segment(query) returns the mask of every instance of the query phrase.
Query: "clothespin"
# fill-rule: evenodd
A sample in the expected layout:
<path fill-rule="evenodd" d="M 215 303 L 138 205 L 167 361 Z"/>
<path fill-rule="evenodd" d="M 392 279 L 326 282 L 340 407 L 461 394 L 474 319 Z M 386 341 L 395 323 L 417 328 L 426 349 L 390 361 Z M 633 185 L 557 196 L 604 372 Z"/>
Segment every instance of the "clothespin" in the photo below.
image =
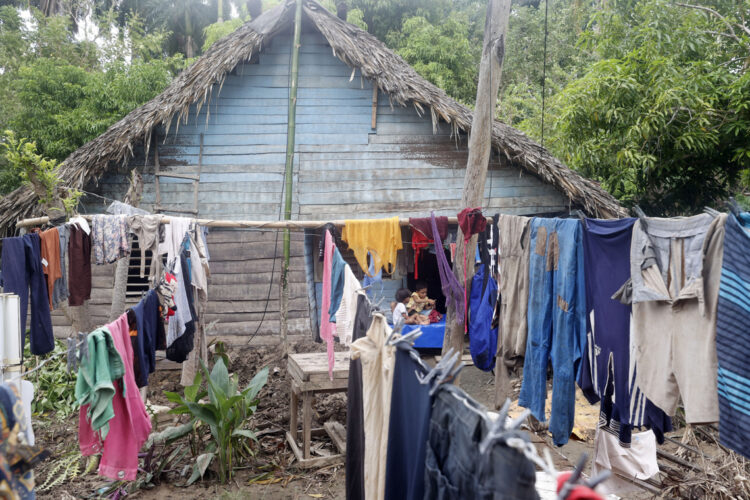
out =
<path fill-rule="evenodd" d="M 459 352 L 456 352 L 449 358 L 450 362 L 443 367 L 437 375 L 429 394 L 431 397 L 435 394 L 442 383 L 450 378 L 452 380 L 460 371 L 464 367 L 463 361 L 456 366 L 456 362 L 459 358 Z"/>
<path fill-rule="evenodd" d="M 405 335 L 399 335 L 395 327 L 387 339 L 387 344 L 392 346 L 407 345 L 411 347 L 416 339 L 417 338 L 422 335 L 423 332 L 419 329 L 412 331 Z"/>
<path fill-rule="evenodd" d="M 425 385 L 430 383 L 438 374 L 442 374 L 443 371 L 449 367 L 452 367 L 458 358 L 458 353 L 452 348 L 450 348 L 445 355 L 426 375 L 418 377 L 420 384 Z"/>
<path fill-rule="evenodd" d="M 494 442 L 502 438 L 508 432 L 519 428 L 532 412 L 526 408 L 521 415 L 510 422 L 506 424 L 507 417 L 511 402 L 508 398 L 505 402 L 501 409 L 497 418 L 480 444 L 479 447 L 480 454 L 484 455 L 491 447 Z"/>

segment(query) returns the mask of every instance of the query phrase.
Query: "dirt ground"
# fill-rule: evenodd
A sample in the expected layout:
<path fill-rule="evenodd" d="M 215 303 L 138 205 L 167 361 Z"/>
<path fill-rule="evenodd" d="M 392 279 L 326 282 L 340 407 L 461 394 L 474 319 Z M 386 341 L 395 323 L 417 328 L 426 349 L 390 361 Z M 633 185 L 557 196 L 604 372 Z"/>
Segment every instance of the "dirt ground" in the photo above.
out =
<path fill-rule="evenodd" d="M 230 484 L 220 485 L 210 468 L 204 479 L 188 487 L 184 486 L 191 471 L 191 452 L 170 464 L 152 488 L 140 489 L 129 494 L 128 498 L 189 500 L 210 498 L 227 499 L 305 499 L 314 498 L 345 499 L 345 472 L 342 464 L 314 470 L 302 470 L 295 467 L 294 458 L 283 437 L 289 422 L 289 376 L 280 349 L 259 346 L 230 350 L 229 371 L 239 376 L 240 387 L 244 387 L 261 367 L 269 367 L 268 383 L 261 393 L 258 409 L 251 422 L 260 439 L 255 458 L 251 463 L 241 464 Z M 554 447 L 548 434 L 543 430 L 530 434 L 540 453 L 545 447 L 550 449 L 553 461 L 557 470 L 570 470 L 583 453 L 593 454 L 594 431 L 598 417 L 598 407 L 579 402 L 576 406 L 576 427 L 573 438 L 563 447 Z M 35 469 L 38 486 L 60 475 L 59 461 L 63 457 L 74 455 L 78 446 L 77 437 L 78 413 L 63 421 L 34 420 L 37 440 L 53 452 L 53 457 Z M 76 477 L 45 491 L 37 491 L 38 499 L 97 497 L 110 482 L 92 472 L 84 474 L 85 462 L 81 461 Z M 494 403 L 494 376 L 467 365 L 462 372 L 459 385 L 481 403 L 492 410 Z M 313 403 L 313 427 L 318 427 L 330 420 L 346 424 L 346 397 L 344 393 L 318 396 Z M 149 400 L 150 405 L 170 406 L 163 391 L 183 392 L 179 383 L 180 371 L 158 370 L 150 379 Z M 334 452 L 333 443 L 326 437 L 313 438 L 313 455 L 324 456 Z M 153 418 L 156 431 L 188 420 L 184 417 L 162 414 Z M 324 345 L 308 341 L 291 346 L 292 352 L 324 352 Z M 178 446 L 187 448 L 184 439 L 166 448 L 155 450 L 165 456 Z M 676 444 L 663 448 L 672 452 L 679 451 Z M 511 416 L 521 412 L 515 404 L 511 409 Z M 649 498 L 649 494 L 640 494 L 631 498 Z M 108 493 L 109 498 L 118 498 Z"/>

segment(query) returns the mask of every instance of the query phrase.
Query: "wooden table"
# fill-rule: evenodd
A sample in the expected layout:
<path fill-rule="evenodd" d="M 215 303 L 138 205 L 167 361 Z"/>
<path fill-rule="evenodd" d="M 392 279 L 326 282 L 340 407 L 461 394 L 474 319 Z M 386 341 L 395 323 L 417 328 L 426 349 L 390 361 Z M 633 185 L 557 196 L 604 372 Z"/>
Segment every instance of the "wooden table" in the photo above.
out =
<path fill-rule="evenodd" d="M 348 388 L 349 352 L 336 352 L 334 360 L 333 380 L 329 379 L 327 353 L 323 353 L 302 353 L 290 354 L 288 360 L 288 369 L 291 379 L 290 404 L 290 431 L 286 433 L 287 440 L 301 467 L 305 468 L 322 466 L 343 461 L 346 452 L 345 448 L 346 442 L 344 426 L 335 422 L 326 422 L 323 428 L 312 429 L 312 399 L 316 393 L 346 392 Z M 310 447 L 312 435 L 327 433 L 340 453 L 327 457 L 311 458 Z M 302 449 L 300 450 L 297 441 L 299 434 L 297 416 L 300 396 L 302 400 Z"/>

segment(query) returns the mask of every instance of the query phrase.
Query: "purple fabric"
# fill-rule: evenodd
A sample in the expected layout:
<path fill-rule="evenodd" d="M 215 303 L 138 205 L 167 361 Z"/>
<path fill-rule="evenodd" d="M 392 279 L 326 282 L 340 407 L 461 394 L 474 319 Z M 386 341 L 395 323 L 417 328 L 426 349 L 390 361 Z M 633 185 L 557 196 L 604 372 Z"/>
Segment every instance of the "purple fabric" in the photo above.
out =
<path fill-rule="evenodd" d="M 443 246 L 437 226 L 436 219 L 433 212 L 431 212 L 431 222 L 438 266 L 443 294 L 446 296 L 446 306 L 453 300 L 455 307 L 456 317 L 456 321 L 459 325 L 464 323 L 465 308 L 464 299 L 464 290 L 454 273 L 445 255 Z"/>

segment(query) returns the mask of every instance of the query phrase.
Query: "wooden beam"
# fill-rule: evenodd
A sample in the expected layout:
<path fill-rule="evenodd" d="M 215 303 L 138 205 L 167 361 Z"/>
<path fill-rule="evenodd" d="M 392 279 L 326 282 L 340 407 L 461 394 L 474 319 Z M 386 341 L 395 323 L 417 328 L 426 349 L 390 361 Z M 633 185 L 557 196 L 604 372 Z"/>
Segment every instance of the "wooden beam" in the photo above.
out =
<path fill-rule="evenodd" d="M 461 207 L 482 207 L 487 172 L 491 151 L 491 135 L 504 55 L 504 46 L 509 18 L 511 0 L 489 0 L 485 20 L 483 48 L 479 71 L 476 104 L 469 139 L 469 150 L 461 203 Z M 474 266 L 466 263 L 465 256 L 469 256 L 468 263 L 473 263 L 477 237 L 473 236 L 466 245 L 460 227 L 456 253 L 453 269 L 457 277 L 462 280 L 466 278 L 464 284 L 469 283 L 474 273 Z M 465 325 L 455 323 L 455 307 L 452 302 L 447 311 L 446 326 L 443 345 L 443 355 L 451 348 L 456 352 L 463 352 L 463 341 L 465 333 Z"/>
<path fill-rule="evenodd" d="M 346 225 L 347 220 L 307 220 L 257 221 L 250 220 L 240 221 L 205 219 L 199 219 L 197 218 L 193 220 L 196 224 L 208 227 L 220 228 L 251 229 L 288 229 L 293 230 L 316 229 L 330 223 L 341 228 Z M 17 222 L 16 227 L 26 227 L 42 225 L 49 222 L 49 217 L 40 217 L 25 219 Z M 409 226 L 409 220 L 407 218 L 399 220 L 400 226 Z M 161 221 L 162 224 L 167 224 L 172 219 L 168 216 L 164 215 Z M 456 217 L 448 217 L 449 224 L 457 224 L 458 221 Z M 82 215 L 83 219 L 92 220 L 92 215 Z M 167 207 L 158 207 L 165 210 L 172 210 Z M 488 223 L 493 219 L 487 217 Z"/>
<path fill-rule="evenodd" d="M 371 127 L 374 131 L 377 126 L 377 118 L 378 96 L 378 87 L 377 82 L 373 81 L 372 109 L 371 120 Z"/>

